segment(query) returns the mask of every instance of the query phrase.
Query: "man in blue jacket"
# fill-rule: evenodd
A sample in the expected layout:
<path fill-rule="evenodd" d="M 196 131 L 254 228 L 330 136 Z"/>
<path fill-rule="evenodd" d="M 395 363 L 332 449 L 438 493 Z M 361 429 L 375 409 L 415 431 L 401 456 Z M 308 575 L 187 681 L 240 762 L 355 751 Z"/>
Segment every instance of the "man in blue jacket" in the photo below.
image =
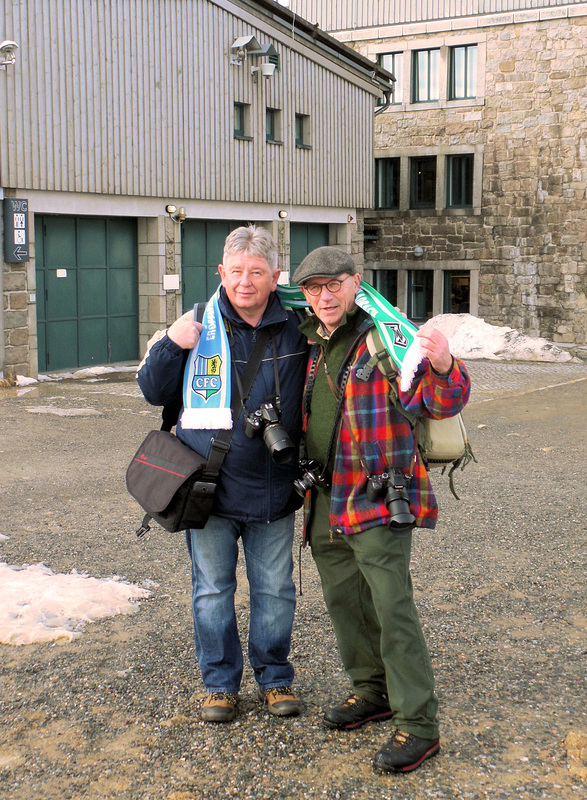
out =
<path fill-rule="evenodd" d="M 187 530 L 187 544 L 192 566 L 192 599 L 196 653 L 208 695 L 200 712 L 206 722 L 228 722 L 235 717 L 243 668 L 243 655 L 237 628 L 234 602 L 239 537 L 243 547 L 250 592 L 250 614 L 248 656 L 258 687 L 259 696 L 275 716 L 299 715 L 302 706 L 291 686 L 294 674 L 289 655 L 295 604 L 292 552 L 295 508 L 300 504 L 291 482 L 296 474 L 301 425 L 301 403 L 307 355 L 306 338 L 298 331 L 296 314 L 285 310 L 275 292 L 279 276 L 276 245 L 265 229 L 251 226 L 235 229 L 226 239 L 220 272 L 221 286 L 218 304 L 229 339 L 232 386 L 241 386 L 240 377 L 252 351 L 258 331 L 270 325 L 271 336 L 248 397 L 241 397 L 243 411 L 234 421 L 230 447 L 221 467 L 211 516 L 203 530 Z M 136 378 L 146 399 L 153 405 L 164 405 L 181 399 L 186 356 L 199 340 L 201 326 L 190 311 L 175 322 L 149 349 Z M 281 407 L 281 421 L 295 447 L 290 463 L 276 463 L 262 435 L 245 435 L 244 419 L 267 402 Z M 182 427 L 181 415 L 175 431 L 181 442 L 207 457 L 215 431 Z"/>

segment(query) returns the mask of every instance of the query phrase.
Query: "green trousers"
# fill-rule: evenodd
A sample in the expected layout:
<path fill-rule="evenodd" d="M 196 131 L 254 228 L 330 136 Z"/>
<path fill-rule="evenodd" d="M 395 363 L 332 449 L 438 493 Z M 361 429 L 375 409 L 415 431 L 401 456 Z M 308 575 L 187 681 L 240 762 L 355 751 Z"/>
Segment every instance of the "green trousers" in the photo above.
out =
<path fill-rule="evenodd" d="M 320 575 L 324 597 L 333 625 L 342 661 L 356 694 L 372 702 L 381 703 L 385 694 L 394 713 L 393 722 L 399 729 L 423 738 L 434 739 L 438 737 L 437 706 L 432 668 L 414 600 L 410 571 L 411 535 L 404 538 L 394 537 L 387 526 L 380 526 L 352 535 L 331 535 L 329 520 L 329 495 L 319 491 L 314 493 L 309 535 L 312 554 Z"/>

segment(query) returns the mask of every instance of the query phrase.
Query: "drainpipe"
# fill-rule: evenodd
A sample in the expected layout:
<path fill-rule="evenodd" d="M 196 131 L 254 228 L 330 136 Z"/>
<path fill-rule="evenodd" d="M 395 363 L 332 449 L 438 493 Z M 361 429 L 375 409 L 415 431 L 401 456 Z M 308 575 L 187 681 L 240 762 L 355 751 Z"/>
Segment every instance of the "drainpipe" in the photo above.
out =
<path fill-rule="evenodd" d="M 3 220 L 0 220 L 0 225 L 2 225 L 2 230 L 0 236 L 0 379 L 4 378 L 5 354 L 5 340 L 4 317 L 4 305 L 3 282 L 4 265 L 3 258 L 4 247 L 3 236 Z M 0 186 L 0 201 L 4 201 L 4 189 Z"/>
<path fill-rule="evenodd" d="M 374 113 L 374 117 L 378 115 L 390 107 L 392 98 L 392 90 L 384 90 L 383 94 L 384 94 L 385 101 L 383 105 L 378 107 L 377 108 Z"/>

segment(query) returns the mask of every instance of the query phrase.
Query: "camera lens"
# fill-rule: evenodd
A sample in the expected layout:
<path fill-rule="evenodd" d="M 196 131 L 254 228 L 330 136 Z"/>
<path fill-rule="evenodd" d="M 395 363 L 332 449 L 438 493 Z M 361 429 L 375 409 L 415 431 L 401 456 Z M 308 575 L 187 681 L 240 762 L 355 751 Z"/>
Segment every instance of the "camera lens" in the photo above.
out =
<path fill-rule="evenodd" d="M 280 424 L 266 426 L 263 432 L 263 439 L 274 461 L 279 464 L 284 464 L 290 461 L 293 456 L 295 448 L 285 428 Z"/>
<path fill-rule="evenodd" d="M 305 497 L 307 491 L 311 489 L 314 483 L 312 476 L 308 472 L 305 475 L 298 479 L 294 479 L 293 484 L 295 490 L 300 497 Z"/>

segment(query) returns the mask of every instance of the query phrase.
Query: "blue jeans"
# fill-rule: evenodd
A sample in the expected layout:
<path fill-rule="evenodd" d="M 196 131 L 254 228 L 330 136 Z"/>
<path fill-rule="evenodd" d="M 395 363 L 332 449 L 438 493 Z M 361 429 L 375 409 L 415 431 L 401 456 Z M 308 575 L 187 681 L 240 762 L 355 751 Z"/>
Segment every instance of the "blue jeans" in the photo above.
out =
<path fill-rule="evenodd" d="M 250 595 L 250 613 L 248 647 L 248 657 L 257 682 L 261 689 L 292 685 L 294 670 L 288 660 L 296 599 L 292 576 L 293 568 L 292 550 L 294 525 L 294 513 L 273 523 L 247 523 L 215 516 L 210 517 L 204 529 L 187 531 L 186 536 L 192 567 L 192 602 L 196 653 L 207 692 L 239 692 L 243 670 L 243 655 L 237 627 L 234 600 L 239 536 L 242 540 Z"/>

